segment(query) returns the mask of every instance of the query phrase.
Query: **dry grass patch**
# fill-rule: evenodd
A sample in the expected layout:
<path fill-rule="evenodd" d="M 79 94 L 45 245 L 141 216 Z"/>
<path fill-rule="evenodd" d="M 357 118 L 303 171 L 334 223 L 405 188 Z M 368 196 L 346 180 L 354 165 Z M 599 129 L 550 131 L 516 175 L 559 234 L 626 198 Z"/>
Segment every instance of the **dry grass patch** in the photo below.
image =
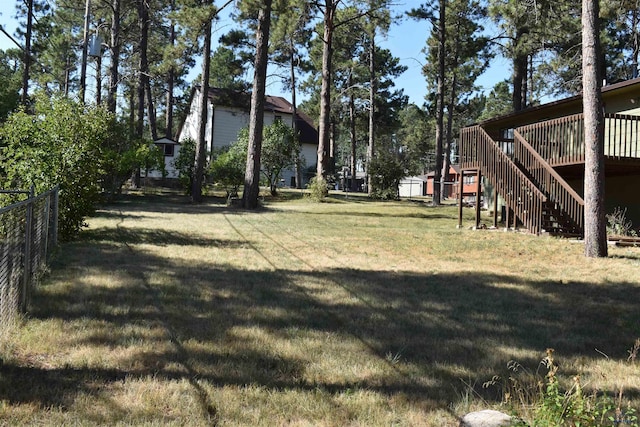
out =
<path fill-rule="evenodd" d="M 337 198 L 319 205 L 294 196 L 271 202 L 255 213 L 234 209 L 215 199 L 198 206 L 176 196 L 130 196 L 99 211 L 80 241 L 61 247 L 46 283 L 37 292 L 29 315 L 14 332 L 3 337 L 0 352 L 4 362 L 0 382 L 0 422 L 9 424 L 168 425 L 457 425 L 456 416 L 471 408 L 500 405 L 499 391 L 481 388 L 484 382 L 505 371 L 509 359 L 536 369 L 546 347 L 553 347 L 568 375 L 581 374 L 590 388 L 614 392 L 621 385 L 637 406 L 640 390 L 638 369 L 623 360 L 637 336 L 640 252 L 632 248 L 611 248 L 612 257 L 602 260 L 585 260 L 582 245 L 565 240 L 510 233 L 456 229 L 456 207 L 433 208 L 413 202 L 375 202 L 359 198 Z"/>

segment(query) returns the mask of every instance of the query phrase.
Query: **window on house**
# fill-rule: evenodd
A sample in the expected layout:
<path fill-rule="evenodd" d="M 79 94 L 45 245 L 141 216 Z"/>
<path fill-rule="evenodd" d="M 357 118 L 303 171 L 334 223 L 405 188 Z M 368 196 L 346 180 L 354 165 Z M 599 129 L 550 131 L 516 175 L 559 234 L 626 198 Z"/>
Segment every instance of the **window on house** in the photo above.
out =
<path fill-rule="evenodd" d="M 176 147 L 172 144 L 164 144 L 164 156 L 167 157 L 173 157 L 174 155 L 174 147 Z"/>
<path fill-rule="evenodd" d="M 278 115 L 277 114 L 274 118 L 274 122 L 282 122 L 282 116 Z"/>

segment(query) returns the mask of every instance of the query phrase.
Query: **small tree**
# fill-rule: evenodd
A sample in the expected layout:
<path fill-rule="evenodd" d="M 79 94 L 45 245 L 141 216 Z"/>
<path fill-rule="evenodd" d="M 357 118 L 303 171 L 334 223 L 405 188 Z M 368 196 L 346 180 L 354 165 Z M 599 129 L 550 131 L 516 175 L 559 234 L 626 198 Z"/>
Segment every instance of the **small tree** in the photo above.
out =
<path fill-rule="evenodd" d="M 103 190 L 107 195 L 110 198 L 120 193 L 125 181 L 131 177 L 135 170 L 142 169 L 148 172 L 150 170 L 158 170 L 165 174 L 164 154 L 161 149 L 148 141 L 142 140 L 131 140 L 121 137 L 110 141 L 102 148 L 103 164 L 103 169 L 102 186 Z M 122 131 L 119 135 L 124 135 L 126 131 L 120 126 L 117 127 Z"/>
<path fill-rule="evenodd" d="M 299 150 L 299 145 L 294 136 L 293 129 L 281 121 L 275 121 L 274 123 L 264 128 L 261 155 L 261 172 L 269 184 L 271 195 L 277 195 L 277 184 L 282 170 L 294 166 L 298 158 Z M 245 150 L 248 144 L 248 131 L 246 128 L 240 131 L 237 144 Z"/>
<path fill-rule="evenodd" d="M 4 146 L 0 152 L 0 162 L 3 166 L 4 176 L 0 176 L 0 187 L 11 188 L 29 188 L 34 185 L 36 192 L 42 192 L 58 185 L 60 186 L 59 230 L 61 239 L 68 240 L 74 237 L 84 225 L 84 219 L 93 212 L 101 196 L 101 181 L 103 177 L 104 158 L 102 149 L 109 141 L 119 137 L 114 131 L 114 117 L 103 109 L 98 107 L 86 107 L 68 99 L 39 97 L 35 103 L 33 116 L 22 111 L 11 114 L 4 125 L 0 129 L 0 138 Z"/>
<path fill-rule="evenodd" d="M 298 158 L 300 147 L 294 136 L 293 129 L 285 124 L 281 121 L 276 121 L 271 125 L 266 127 L 264 131 L 262 165 L 262 170 L 270 186 L 270 191 L 272 195 L 276 195 L 278 180 L 283 169 L 289 168 L 294 166 Z"/>
<path fill-rule="evenodd" d="M 399 197 L 399 184 L 401 179 L 406 175 L 404 166 L 400 158 L 396 155 L 385 150 L 378 150 L 369 167 L 373 187 L 371 193 L 372 197 L 384 200 L 397 200 Z"/>
<path fill-rule="evenodd" d="M 246 159 L 246 147 L 241 147 L 240 144 L 234 144 L 226 150 L 219 153 L 209 167 L 209 175 L 215 184 L 222 186 L 225 190 L 227 198 L 233 197 L 237 197 L 240 186 L 243 185 Z"/>
<path fill-rule="evenodd" d="M 196 144 L 195 140 L 189 138 L 181 141 L 180 154 L 174 161 L 173 165 L 178 174 L 178 179 L 182 188 L 184 188 L 186 194 L 190 195 L 192 190 L 193 181 L 195 172 L 195 150 Z"/>

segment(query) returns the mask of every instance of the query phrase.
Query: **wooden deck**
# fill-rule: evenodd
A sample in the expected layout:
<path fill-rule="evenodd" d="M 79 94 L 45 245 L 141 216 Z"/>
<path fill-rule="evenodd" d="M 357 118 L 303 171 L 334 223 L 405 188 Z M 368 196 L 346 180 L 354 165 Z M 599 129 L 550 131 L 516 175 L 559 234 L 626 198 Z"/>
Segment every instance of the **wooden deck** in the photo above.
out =
<path fill-rule="evenodd" d="M 569 116 L 515 128 L 513 132 L 514 139 L 493 139 L 480 125 L 464 128 L 460 133 L 460 169 L 474 169 L 484 176 L 504 200 L 507 208 L 530 232 L 538 234 L 544 231 L 550 231 L 582 234 L 584 221 L 584 200 L 567 182 L 584 179 L 585 146 L 584 137 L 584 118 L 581 113 Z M 640 117 L 627 115 L 605 114 L 605 172 L 607 176 L 623 176 L 631 174 L 640 174 Z M 476 217 L 478 225 L 480 220 L 478 207 Z"/>

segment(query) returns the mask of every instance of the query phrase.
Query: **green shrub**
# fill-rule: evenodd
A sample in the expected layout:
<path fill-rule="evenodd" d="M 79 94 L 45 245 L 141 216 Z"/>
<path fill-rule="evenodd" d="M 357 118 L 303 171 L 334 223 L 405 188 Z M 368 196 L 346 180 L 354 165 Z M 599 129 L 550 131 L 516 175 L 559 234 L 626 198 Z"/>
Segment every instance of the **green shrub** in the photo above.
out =
<path fill-rule="evenodd" d="M 227 197 L 237 197 L 239 188 L 243 184 L 244 180 L 246 159 L 246 153 L 233 144 L 228 150 L 224 150 L 218 154 L 209 167 L 209 176 L 214 183 L 223 187 L 226 193 Z"/>
<path fill-rule="evenodd" d="M 178 179 L 180 186 L 184 189 L 186 194 L 191 194 L 192 187 L 195 171 L 194 165 L 195 161 L 196 145 L 196 141 L 190 138 L 181 141 L 181 145 L 179 155 L 174 161 L 174 167 L 178 173 Z"/>
<path fill-rule="evenodd" d="M 320 177 L 314 177 L 310 179 L 310 180 L 307 186 L 309 190 L 309 197 L 316 202 L 320 202 L 324 200 L 328 195 L 328 191 L 327 182 L 324 178 Z"/>
<path fill-rule="evenodd" d="M 72 239 L 84 225 L 84 219 L 94 211 L 96 205 L 101 199 L 101 185 L 104 174 L 104 158 L 103 151 L 108 142 L 119 136 L 115 134 L 115 118 L 103 108 L 91 106 L 85 106 L 65 98 L 49 98 L 41 96 L 35 102 L 33 115 L 22 110 L 11 114 L 0 130 L 1 145 L 0 162 L 3 166 L 3 175 L 0 179 L 0 187 L 27 189 L 33 185 L 38 194 L 55 186 L 60 185 L 59 233 L 62 240 Z"/>

